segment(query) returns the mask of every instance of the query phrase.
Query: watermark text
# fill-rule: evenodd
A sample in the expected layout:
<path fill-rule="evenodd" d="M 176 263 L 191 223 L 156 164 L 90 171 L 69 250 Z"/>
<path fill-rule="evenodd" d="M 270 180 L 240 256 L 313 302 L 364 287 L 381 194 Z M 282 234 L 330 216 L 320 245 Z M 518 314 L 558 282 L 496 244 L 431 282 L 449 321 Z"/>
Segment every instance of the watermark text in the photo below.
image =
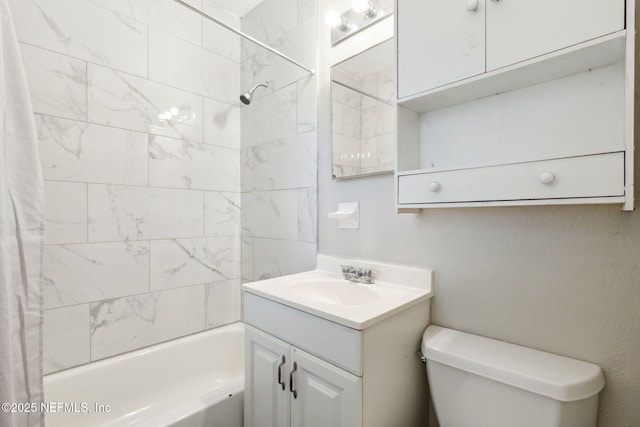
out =
<path fill-rule="evenodd" d="M 54 413 L 89 413 L 98 412 L 107 413 L 111 411 L 111 405 L 96 403 L 91 404 L 87 402 L 25 402 L 3 402 L 1 405 L 2 412 L 23 413 L 37 412 Z"/>

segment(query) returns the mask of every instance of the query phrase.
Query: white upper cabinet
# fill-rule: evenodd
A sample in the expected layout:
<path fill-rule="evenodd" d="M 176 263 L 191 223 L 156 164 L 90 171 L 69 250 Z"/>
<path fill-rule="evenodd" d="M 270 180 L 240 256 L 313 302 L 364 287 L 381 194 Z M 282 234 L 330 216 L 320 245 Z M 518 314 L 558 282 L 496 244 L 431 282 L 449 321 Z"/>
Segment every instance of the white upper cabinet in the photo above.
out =
<path fill-rule="evenodd" d="M 398 86 L 398 98 L 402 99 L 426 91 L 572 46 L 625 29 L 625 0 L 619 0 L 423 0 L 397 0 Z"/>
<path fill-rule="evenodd" d="M 634 183 L 635 1 L 617 0 L 396 0 L 396 12 L 398 95 L 396 110 L 396 208 L 398 212 L 413 212 L 424 208 L 482 206 L 599 204 L 620 204 L 627 212 L 634 209 Z"/>
<path fill-rule="evenodd" d="M 583 42 L 624 29 L 625 0 L 487 0 L 486 21 L 486 48 L 487 71 L 493 70 Z"/>
<path fill-rule="evenodd" d="M 398 28 L 398 39 L 399 53 L 398 58 L 399 98 L 479 74 L 485 72 L 485 21 L 484 0 L 424 0 L 422 1 L 398 1 L 398 12 L 402 21 Z"/>

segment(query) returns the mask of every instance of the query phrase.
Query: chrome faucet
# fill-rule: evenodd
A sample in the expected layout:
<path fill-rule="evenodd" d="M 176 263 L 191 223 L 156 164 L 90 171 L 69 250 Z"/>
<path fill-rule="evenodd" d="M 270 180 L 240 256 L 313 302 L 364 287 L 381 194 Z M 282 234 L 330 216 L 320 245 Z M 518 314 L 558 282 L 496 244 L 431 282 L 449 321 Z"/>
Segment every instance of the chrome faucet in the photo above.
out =
<path fill-rule="evenodd" d="M 374 280 L 372 276 L 372 270 L 364 268 L 347 265 L 341 265 L 342 273 L 344 279 L 359 283 L 368 284 L 373 284 Z"/>

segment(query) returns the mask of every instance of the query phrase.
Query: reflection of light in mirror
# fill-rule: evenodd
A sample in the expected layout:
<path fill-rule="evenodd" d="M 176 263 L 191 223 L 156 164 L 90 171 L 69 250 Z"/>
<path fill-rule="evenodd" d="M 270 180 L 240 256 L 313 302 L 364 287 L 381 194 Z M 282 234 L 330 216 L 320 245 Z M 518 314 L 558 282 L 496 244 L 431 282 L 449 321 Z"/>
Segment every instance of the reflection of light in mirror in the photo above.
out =
<path fill-rule="evenodd" d="M 358 152 L 356 153 L 346 153 L 342 152 L 338 154 L 338 158 L 341 160 L 352 160 L 369 159 L 373 156 L 371 152 L 363 153 Z"/>

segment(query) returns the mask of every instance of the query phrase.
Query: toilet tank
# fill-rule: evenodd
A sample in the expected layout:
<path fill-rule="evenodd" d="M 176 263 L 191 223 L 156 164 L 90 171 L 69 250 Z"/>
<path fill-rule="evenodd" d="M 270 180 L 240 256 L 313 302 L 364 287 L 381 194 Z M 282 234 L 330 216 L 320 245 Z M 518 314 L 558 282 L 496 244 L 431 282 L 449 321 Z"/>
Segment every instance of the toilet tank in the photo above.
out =
<path fill-rule="evenodd" d="M 601 370 L 597 365 L 529 348 L 436 326 L 429 326 L 423 336 L 422 351 L 427 360 L 428 380 L 435 411 L 441 427 L 595 427 L 597 422 L 598 393 L 604 386 L 604 378 Z"/>

